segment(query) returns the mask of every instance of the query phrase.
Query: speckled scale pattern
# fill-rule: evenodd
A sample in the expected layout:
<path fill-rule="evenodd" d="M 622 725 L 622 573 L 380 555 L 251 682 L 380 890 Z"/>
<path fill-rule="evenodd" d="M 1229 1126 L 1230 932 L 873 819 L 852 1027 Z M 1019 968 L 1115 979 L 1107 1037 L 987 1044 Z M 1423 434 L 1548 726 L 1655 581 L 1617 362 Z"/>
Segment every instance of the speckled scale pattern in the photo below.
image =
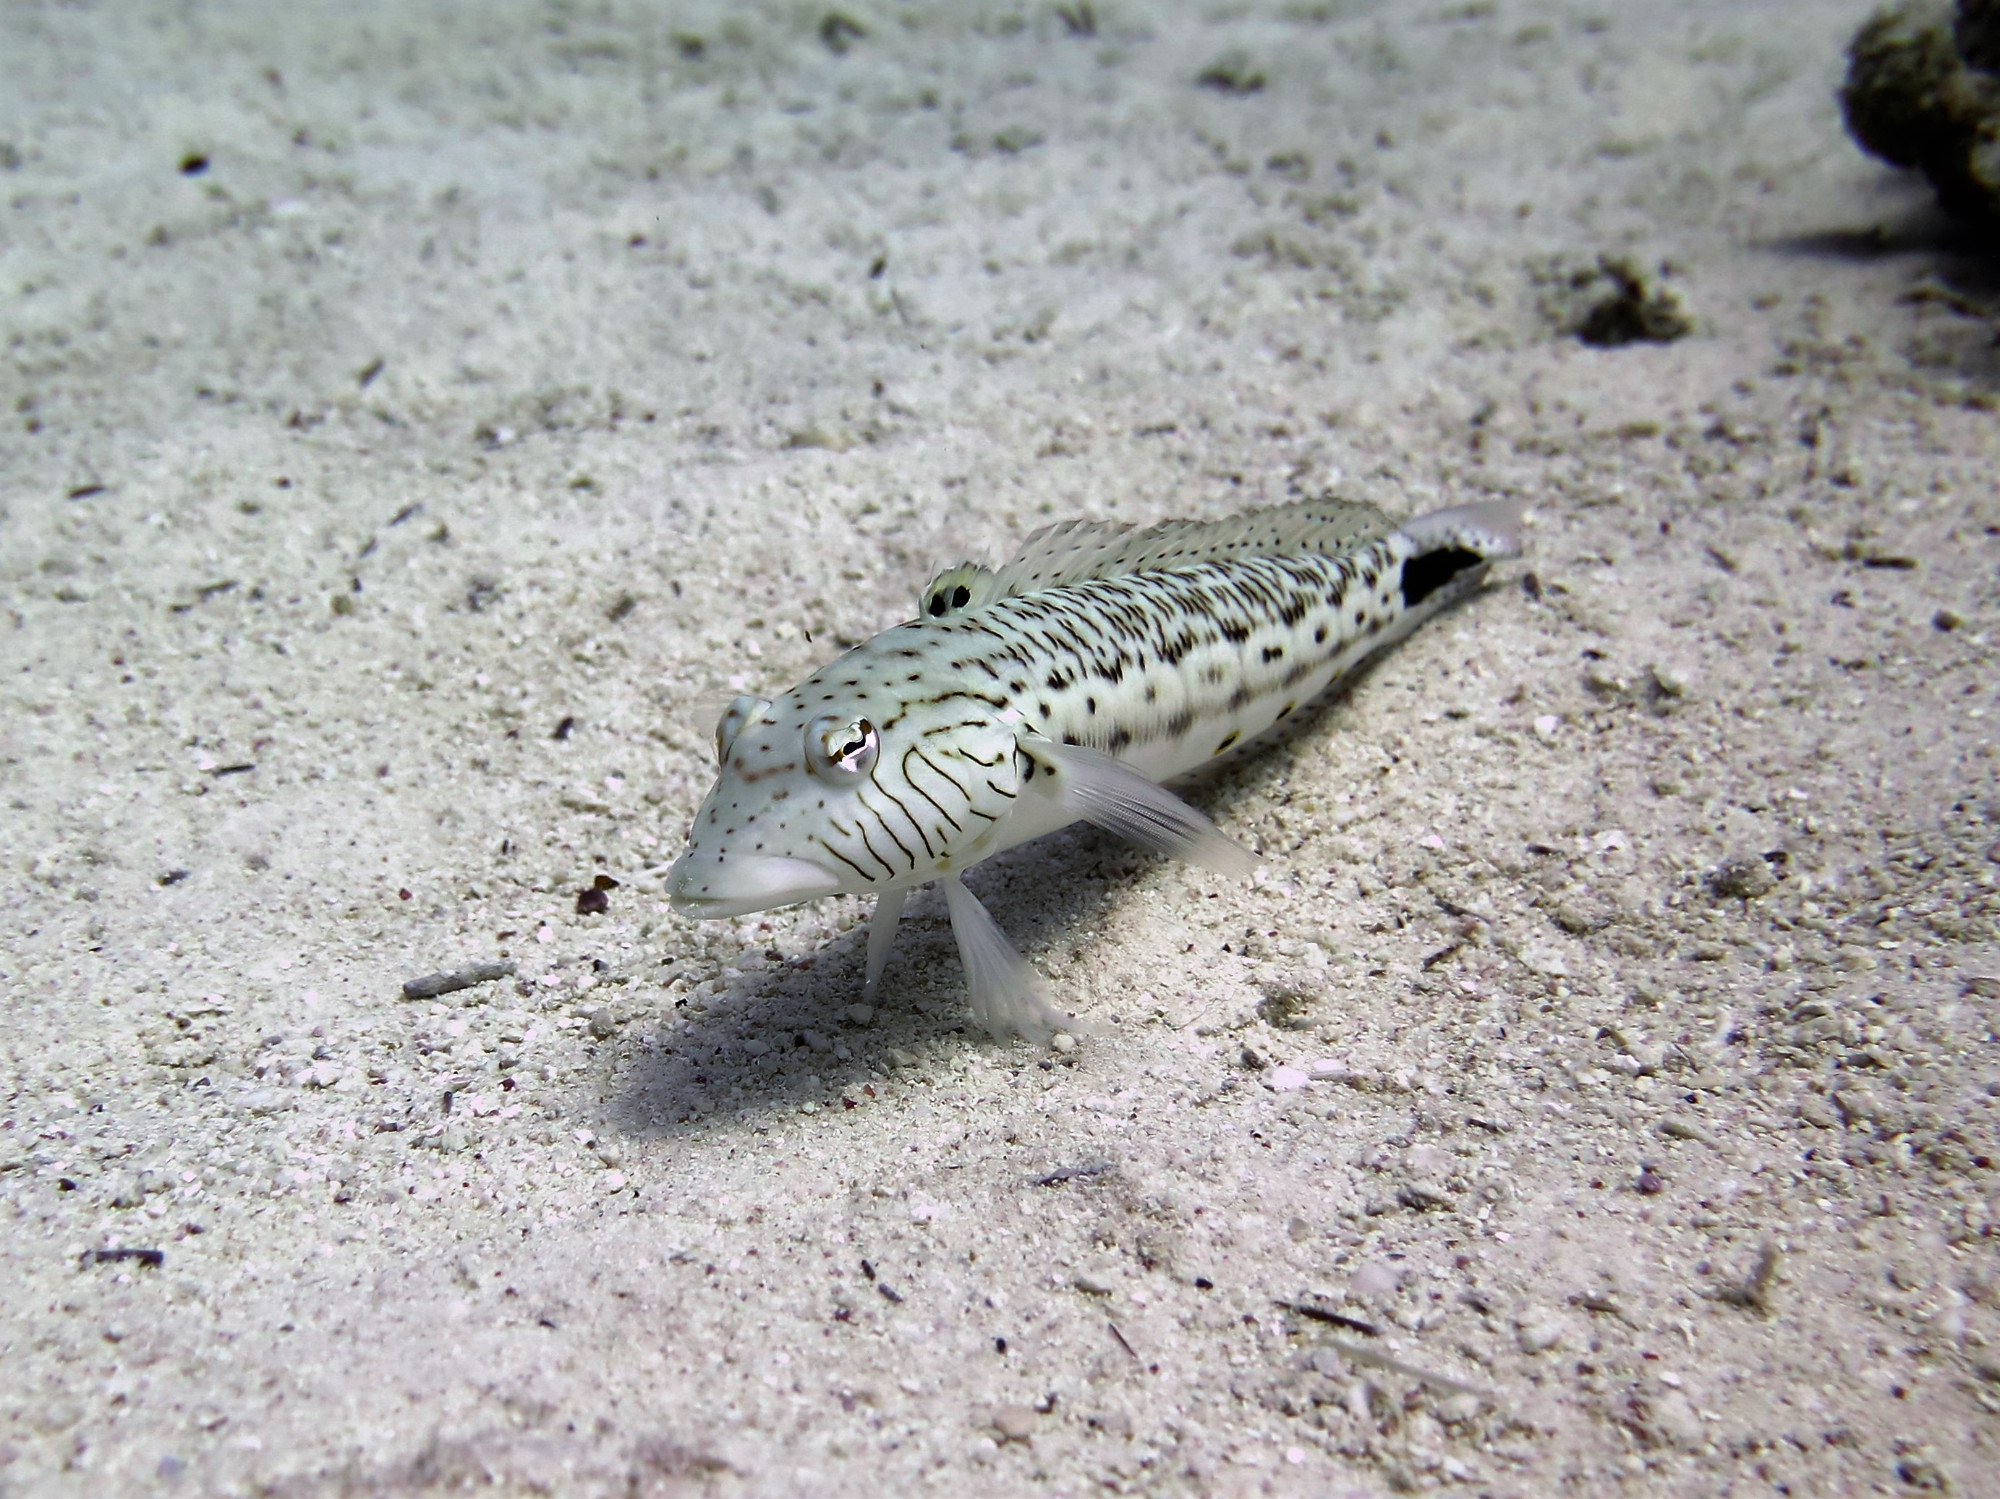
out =
<path fill-rule="evenodd" d="M 1138 761 L 1155 780 L 1181 775 L 1264 730 L 1323 689 L 1356 643 L 1372 643 L 1400 614 L 1399 577 L 1406 546 L 1380 539 L 1347 554 L 1255 555 L 1100 578 L 1002 600 L 959 621 L 953 633 L 984 648 L 947 663 L 970 678 L 969 689 L 1001 696 L 1040 734 Z"/>
<path fill-rule="evenodd" d="M 1203 525 L 1178 523 L 1075 548 L 1066 567 L 1085 579 L 1037 589 L 890 630 L 801 686 L 809 702 L 872 714 L 887 746 L 851 817 L 835 820 L 815 838 L 821 848 L 875 883 L 917 876 L 943 849 L 964 849 L 955 863 L 968 863 L 1046 830 L 1034 817 L 1010 817 L 1044 763 L 1032 752 L 1033 736 L 1111 753 L 1155 781 L 1173 780 L 1250 743 L 1321 693 L 1362 658 L 1448 601 L 1444 595 L 1406 604 L 1402 566 L 1418 549 L 1401 532 L 1342 546 L 1347 535 L 1380 532 L 1387 524 L 1370 507 L 1342 506 L 1332 516 L 1340 528 L 1328 549 L 1259 554 L 1296 546 L 1299 533 L 1324 537 L 1324 519 L 1299 506 Z M 1030 736 L 1006 766 L 994 763 L 1004 746 L 961 742 L 996 710 L 1017 722 Z M 1224 552 L 1221 560 L 1186 561 L 1185 554 L 1204 547 Z"/>
<path fill-rule="evenodd" d="M 1377 506 L 1325 497 L 1213 520 L 1170 520 L 1142 530 L 1120 523 L 1079 519 L 1047 526 L 1029 535 L 1017 556 L 997 570 L 965 562 L 937 576 L 923 591 L 919 608 L 932 619 L 980 607 L 1000 599 L 1091 580 L 1246 557 L 1286 555 L 1309 551 L 1333 554 L 1386 534 L 1393 523 Z"/>
<path fill-rule="evenodd" d="M 1211 522 L 1172 522 L 1143 531 L 1078 522 L 1038 532 L 1015 560 L 996 570 L 965 563 L 938 576 L 922 595 L 923 618 L 887 631 L 826 666 L 774 702 L 740 699 L 725 722 L 726 754 L 669 885 L 681 908 L 733 915 L 843 890 L 885 892 L 886 934 L 905 889 L 933 878 L 949 879 L 992 854 L 1087 816 L 1181 857 L 1229 859 L 1227 838 L 1160 786 L 1243 747 L 1323 692 L 1353 666 L 1474 586 L 1492 558 L 1515 553 L 1518 506 L 1490 505 L 1434 513 L 1395 527 L 1373 507 L 1323 499 Z M 1011 963 L 974 934 L 990 971 Z"/>

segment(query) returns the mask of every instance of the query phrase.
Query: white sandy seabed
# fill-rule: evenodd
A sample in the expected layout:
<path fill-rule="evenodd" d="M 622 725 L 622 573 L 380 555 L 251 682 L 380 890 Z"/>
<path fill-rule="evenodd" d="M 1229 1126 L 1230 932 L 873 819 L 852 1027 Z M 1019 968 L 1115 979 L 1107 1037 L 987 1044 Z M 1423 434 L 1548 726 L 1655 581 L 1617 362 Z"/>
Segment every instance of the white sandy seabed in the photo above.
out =
<path fill-rule="evenodd" d="M 1689 1494 L 1994 1492 L 2000 1368 L 1996 1213 L 1996 395 L 1992 262 L 1843 137 L 1833 93 L 1860 6 L 1277 3 L 645 6 L 12 5 L 0 13 L 5 368 L 0 449 L 0 995 L 0 1490 L 10 1494 Z M 917 901 L 876 1011 L 858 1008 L 864 903 L 845 901 L 700 927 L 666 910 L 657 879 L 710 774 L 699 700 L 788 684 L 911 609 L 933 566 L 1004 549 L 1049 518 L 1208 515 L 1331 487 L 1404 512 L 1505 495 L 1534 501 L 1531 553 L 1296 734 L 1200 793 L 1220 823 L 1267 854 L 1261 880 L 1227 885 L 1079 829 L 993 861 L 973 885 L 1092 1033 L 1069 1052 L 995 1045 L 970 1030 L 941 903 Z M 1607 255 L 1687 313 L 1687 337 L 1596 347 L 1571 331 L 1618 290 Z M 516 976 L 419 1001 L 404 980 L 505 958 Z"/>

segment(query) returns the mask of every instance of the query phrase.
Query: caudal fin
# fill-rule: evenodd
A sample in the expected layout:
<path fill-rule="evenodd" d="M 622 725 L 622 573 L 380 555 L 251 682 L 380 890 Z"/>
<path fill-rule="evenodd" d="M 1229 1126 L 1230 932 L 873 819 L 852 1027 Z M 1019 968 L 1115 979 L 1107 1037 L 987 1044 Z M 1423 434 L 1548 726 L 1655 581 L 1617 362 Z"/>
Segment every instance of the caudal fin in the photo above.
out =
<path fill-rule="evenodd" d="M 1520 555 L 1522 524 L 1528 502 L 1519 499 L 1480 503 L 1441 510 L 1406 521 L 1396 529 L 1417 545 L 1419 553 L 1452 548 L 1470 551 L 1486 562 Z"/>
<path fill-rule="evenodd" d="M 1428 604 L 1421 614 L 1405 616 L 1413 623 L 1475 587 L 1491 562 L 1521 554 L 1520 531 L 1526 503 L 1519 501 L 1500 501 L 1453 508 L 1418 517 L 1397 528 L 1415 550 L 1403 563 L 1401 586 L 1405 611 L 1415 611 Z"/>

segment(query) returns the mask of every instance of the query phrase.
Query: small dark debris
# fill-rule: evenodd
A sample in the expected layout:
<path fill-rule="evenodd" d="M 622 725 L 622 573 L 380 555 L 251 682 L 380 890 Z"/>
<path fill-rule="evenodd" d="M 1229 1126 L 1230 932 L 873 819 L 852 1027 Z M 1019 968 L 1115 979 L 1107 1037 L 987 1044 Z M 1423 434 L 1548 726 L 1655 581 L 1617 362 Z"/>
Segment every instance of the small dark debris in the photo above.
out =
<path fill-rule="evenodd" d="M 1916 570 L 1920 563 L 1916 558 L 1902 555 L 1882 554 L 1867 554 L 1860 559 L 1864 568 L 1883 570 Z"/>
<path fill-rule="evenodd" d="M 869 280 L 879 279 L 886 271 L 888 263 L 887 255 L 879 254 L 871 262 L 868 272 Z"/>
<path fill-rule="evenodd" d="M 1005 1336 L 996 1336 L 993 1341 L 996 1353 L 1004 1356 L 1008 1350 L 1008 1344 Z"/>
<path fill-rule="evenodd" d="M 575 906 L 576 913 L 590 915 L 607 913 L 610 907 L 609 897 L 605 889 L 593 887 L 579 892 L 576 897 Z"/>
<path fill-rule="evenodd" d="M 72 488 L 66 496 L 72 501 L 90 498 L 106 492 L 108 486 L 98 483 L 89 483 Z"/>
<path fill-rule="evenodd" d="M 594 877 L 592 888 L 598 891 L 608 891 L 620 887 L 620 882 L 607 874 L 599 873 Z"/>
<path fill-rule="evenodd" d="M 1115 1322 L 1107 1322 L 1107 1326 L 1113 1337 L 1129 1356 L 1138 1362 L 1138 1355 Z"/>
<path fill-rule="evenodd" d="M 82 1260 L 85 1264 L 97 1264 L 135 1262 L 146 1268 L 161 1268 L 164 1263 L 164 1251 L 156 1248 L 121 1248 L 87 1250 L 83 1253 Z"/>
<path fill-rule="evenodd" d="M 443 1090 L 441 1101 L 441 1112 L 448 1117 L 452 1112 L 455 1095 L 455 1090 Z"/>
<path fill-rule="evenodd" d="M 1089 1177 L 1116 1171 L 1116 1163 L 1108 1160 L 1103 1160 L 1080 1165 L 1059 1168 L 1035 1179 L 1031 1185 L 1042 1187 L 1057 1185 L 1073 1179 Z"/>
<path fill-rule="evenodd" d="M 184 868 L 171 870 L 158 877 L 157 883 L 162 887 L 167 887 L 175 885 L 191 877 L 192 871 Z"/>
<path fill-rule="evenodd" d="M 1068 3 L 1059 3 L 1054 8 L 1054 13 L 1062 23 L 1068 35 L 1077 38 L 1095 37 L 1098 33 L 1098 20 L 1094 7 L 1089 0 L 1068 0 Z"/>
<path fill-rule="evenodd" d="M 217 596 L 232 591 L 239 586 L 237 580 L 228 579 L 200 586 L 196 591 L 196 598 L 193 602 L 181 603 L 170 606 L 170 612 L 179 613 L 187 612 L 198 603 L 205 603 Z"/>
<path fill-rule="evenodd" d="M 1758 1257 L 1749 1274 L 1741 1283 L 1723 1287 L 1715 1293 L 1715 1300 L 1761 1312 L 1769 1311 L 1769 1296 L 1776 1281 L 1780 1255 L 1774 1243 L 1766 1242 L 1760 1249 Z"/>
<path fill-rule="evenodd" d="M 247 773 L 255 771 L 257 767 L 254 762 L 244 762 L 218 767 L 212 771 L 211 775 L 216 778 Z"/>
<path fill-rule="evenodd" d="M 1240 1053 L 1241 1065 L 1251 1070 L 1262 1070 L 1268 1065 L 1268 1061 L 1252 1047 L 1245 1046 Z"/>
<path fill-rule="evenodd" d="M 385 367 L 385 360 L 378 356 L 365 365 L 355 376 L 359 388 L 366 389 L 381 374 Z M 418 507 L 408 507 L 413 510 Z"/>
<path fill-rule="evenodd" d="M 1580 1293 L 1569 1297 L 1570 1303 L 1594 1313 L 1624 1318 L 1624 1311 L 1614 1300 L 1591 1293 Z"/>
<path fill-rule="evenodd" d="M 1650 1165 L 1643 1166 L 1635 1182 L 1635 1189 L 1642 1195 L 1657 1195 L 1665 1189 L 1666 1183 L 1665 1178 Z"/>
<path fill-rule="evenodd" d="M 844 56 L 855 41 L 865 38 L 868 34 L 866 28 L 859 22 L 840 11 L 829 11 L 820 22 L 818 33 L 823 43 L 837 56 Z"/>
<path fill-rule="evenodd" d="M 618 623 L 630 615 L 639 602 L 638 596 L 628 592 L 622 594 L 606 609 L 606 619 L 612 623 Z"/>
<path fill-rule="evenodd" d="M 1199 86 L 1232 96 L 1243 97 L 1262 91 L 1267 82 L 1265 73 L 1254 65 L 1246 54 L 1232 51 L 1213 61 L 1197 75 L 1196 81 Z"/>
<path fill-rule="evenodd" d="M 1273 1305 L 1311 1320 L 1348 1329 L 1370 1337 L 1380 1337 L 1380 1330 L 1376 1325 L 1310 1302 L 1296 1302 L 1277 1300 Z"/>
<path fill-rule="evenodd" d="M 875 1287 L 883 1297 L 893 1304 L 902 1304 L 905 1298 L 885 1283 L 877 1282 Z"/>
<path fill-rule="evenodd" d="M 78 1190 L 78 1185 L 75 1180 L 65 1177 L 59 1177 L 56 1184 L 58 1192 L 70 1192 Z"/>
<path fill-rule="evenodd" d="M 1719 898 L 1755 899 L 1769 893 L 1777 882 L 1769 861 L 1760 855 L 1740 854 L 1723 860 L 1707 878 L 1712 894 Z"/>
<path fill-rule="evenodd" d="M 1543 857 L 1555 855 L 1560 851 L 1553 847 L 1536 842 L 1529 842 L 1525 847 L 1525 851 L 1532 856 Z"/>
<path fill-rule="evenodd" d="M 422 513 L 424 507 L 422 502 L 413 501 L 402 506 L 388 522 L 388 526 L 392 528 L 402 524 Z"/>
<path fill-rule="evenodd" d="M 1638 342 L 1672 342 L 1692 332 L 1692 324 L 1675 295 L 1662 288 L 1649 288 L 1644 277 L 1630 261 L 1622 257 L 1601 256 L 1597 268 L 1612 285 L 1612 291 L 1589 308 L 1573 332 L 1584 343 L 1601 348 L 1619 347 Z"/>
<path fill-rule="evenodd" d="M 465 596 L 467 608 L 474 613 L 480 613 L 499 596 L 500 586 L 497 580 L 484 576 L 476 576 L 468 582 Z"/>
<path fill-rule="evenodd" d="M 181 159 L 178 169 L 182 175 L 192 177 L 201 175 L 209 169 L 211 163 L 208 155 L 200 153 L 189 153 Z"/>
<path fill-rule="evenodd" d="M 866 1279 L 872 1282 L 876 1280 L 876 1271 L 870 1261 L 864 1259 L 859 1262 L 859 1267 Z"/>
<path fill-rule="evenodd" d="M 1192 1283 L 1197 1289 L 1206 1291 L 1215 1288 L 1212 1280 L 1204 1276 L 1195 1276 Z"/>
<path fill-rule="evenodd" d="M 1440 963 L 1451 957 L 1461 950 L 1464 944 L 1455 942 L 1430 954 L 1423 960 L 1420 966 L 1422 971 L 1427 972 Z"/>
<path fill-rule="evenodd" d="M 565 715 L 557 723 L 551 735 L 552 740 L 565 741 L 570 737 L 578 722 L 574 716 Z"/>
<path fill-rule="evenodd" d="M 407 981 L 402 985 L 402 996 L 409 1000 L 423 1000 L 515 975 L 517 970 L 515 962 L 502 960 L 479 962 L 451 972 L 440 972 Z"/>

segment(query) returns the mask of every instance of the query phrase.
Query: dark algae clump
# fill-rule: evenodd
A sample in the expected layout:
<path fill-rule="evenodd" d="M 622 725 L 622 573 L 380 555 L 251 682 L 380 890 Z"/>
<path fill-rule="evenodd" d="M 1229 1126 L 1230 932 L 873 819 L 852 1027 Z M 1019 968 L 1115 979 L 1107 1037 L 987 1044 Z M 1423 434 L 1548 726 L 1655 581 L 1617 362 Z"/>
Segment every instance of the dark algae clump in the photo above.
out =
<path fill-rule="evenodd" d="M 1857 32 L 1849 48 L 1850 67 L 1840 96 L 1849 132 L 1865 150 L 1896 166 L 1921 170 L 1936 191 L 1940 205 L 1954 217 L 1990 228 L 2000 227 L 2000 0 L 1960 0 L 1955 8 L 1938 0 L 1912 0 L 1876 13 Z"/>

